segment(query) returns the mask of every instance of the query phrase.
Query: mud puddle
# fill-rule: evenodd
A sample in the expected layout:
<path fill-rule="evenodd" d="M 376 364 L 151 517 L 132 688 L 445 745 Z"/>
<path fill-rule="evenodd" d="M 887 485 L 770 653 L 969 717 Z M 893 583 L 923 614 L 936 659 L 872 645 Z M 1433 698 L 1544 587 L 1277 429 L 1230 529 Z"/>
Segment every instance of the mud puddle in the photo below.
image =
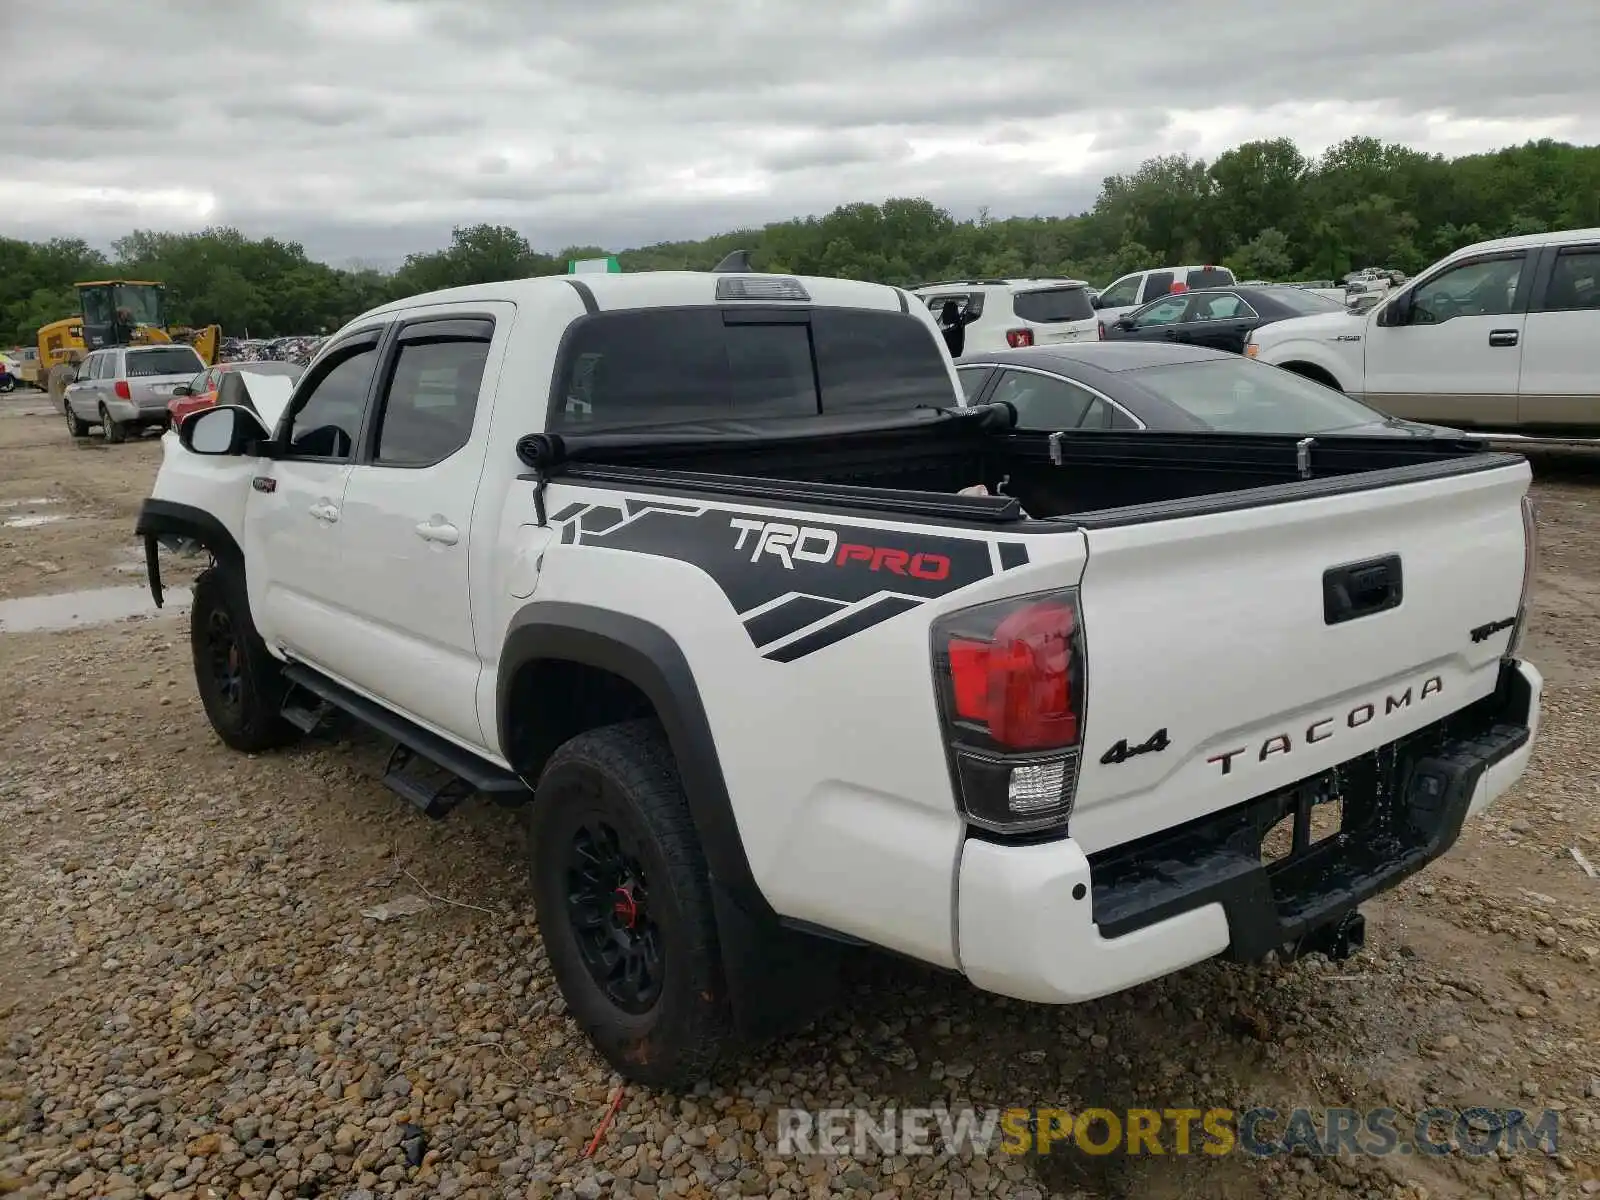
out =
<path fill-rule="evenodd" d="M 190 602 L 190 590 L 185 587 L 165 588 L 163 607 L 157 610 L 147 587 L 127 585 L 5 600 L 0 600 L 0 633 L 55 631 L 114 623 L 132 618 L 149 617 L 184 609 Z"/>

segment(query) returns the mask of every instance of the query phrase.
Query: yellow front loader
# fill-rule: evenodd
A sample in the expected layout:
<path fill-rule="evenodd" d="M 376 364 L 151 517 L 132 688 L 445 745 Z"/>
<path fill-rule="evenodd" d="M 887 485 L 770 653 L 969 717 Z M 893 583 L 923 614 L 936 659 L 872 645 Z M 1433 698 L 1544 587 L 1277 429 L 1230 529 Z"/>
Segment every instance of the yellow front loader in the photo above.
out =
<path fill-rule="evenodd" d="M 165 326 L 163 283 L 129 280 L 109 280 L 76 283 L 80 304 L 79 315 L 52 322 L 38 330 L 39 374 L 55 404 L 62 404 L 66 388 L 76 376 L 77 364 L 92 350 L 121 345 L 143 345 L 182 342 L 193 346 L 207 366 L 215 363 L 221 340 L 221 328 L 217 324 L 198 329 Z"/>

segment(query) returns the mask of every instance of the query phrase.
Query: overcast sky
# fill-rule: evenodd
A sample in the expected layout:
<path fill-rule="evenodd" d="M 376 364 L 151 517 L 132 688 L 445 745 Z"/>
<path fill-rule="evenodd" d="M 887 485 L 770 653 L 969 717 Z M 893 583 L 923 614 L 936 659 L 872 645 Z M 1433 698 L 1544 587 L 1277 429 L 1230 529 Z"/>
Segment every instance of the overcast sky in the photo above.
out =
<path fill-rule="evenodd" d="M 1207 158 L 1243 140 L 1288 134 L 1310 154 L 1356 132 L 1453 155 L 1541 137 L 1600 142 L 1600 3 L 1595 0 L 1316 0 L 1224 5 L 1163 0 L 292 0 L 0 0 L 0 234 L 33 238 L 68 233 L 103 243 L 131 228 L 193 229 L 216 222 L 303 242 L 314 257 L 395 264 L 406 252 L 444 245 L 453 224 L 509 223 L 546 252 L 582 242 L 622 248 L 827 210 L 841 202 L 918 194 L 967 217 L 986 204 L 994 215 L 1079 212 L 1092 203 L 1102 176 L 1178 150 Z"/>

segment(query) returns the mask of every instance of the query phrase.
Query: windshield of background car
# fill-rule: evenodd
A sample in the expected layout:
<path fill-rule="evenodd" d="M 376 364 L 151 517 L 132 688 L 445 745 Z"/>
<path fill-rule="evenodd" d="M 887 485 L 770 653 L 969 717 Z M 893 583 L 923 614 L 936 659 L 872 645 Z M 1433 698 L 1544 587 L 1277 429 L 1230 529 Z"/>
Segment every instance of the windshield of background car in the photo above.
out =
<path fill-rule="evenodd" d="M 1126 371 L 1125 377 L 1218 431 L 1287 434 L 1325 433 L 1384 421 L 1383 416 L 1337 391 L 1282 369 L 1240 358 L 1153 366 Z"/>
<path fill-rule="evenodd" d="M 807 321 L 725 321 L 722 309 L 693 307 L 602 313 L 583 321 L 570 335 L 549 426 L 552 430 L 589 431 L 735 418 L 784 418 L 874 410 L 902 411 L 922 406 L 949 408 L 959 403 L 939 340 L 923 321 L 907 314 L 870 310 L 814 308 Z"/>
<path fill-rule="evenodd" d="M 1334 300 L 1302 289 L 1284 287 L 1265 292 L 1276 303 L 1303 315 L 1313 315 L 1318 313 L 1344 311 L 1346 306 Z"/>
<path fill-rule="evenodd" d="M 1096 313 L 1085 287 L 1075 286 L 1015 292 L 1013 299 L 1013 307 L 1016 317 L 1036 323 L 1066 322 L 1092 319 Z"/>
<path fill-rule="evenodd" d="M 185 346 L 165 346 L 153 348 L 129 350 L 126 355 L 126 374 L 128 378 L 135 378 L 168 375 L 189 375 L 205 369 L 203 361 L 193 349 Z"/>

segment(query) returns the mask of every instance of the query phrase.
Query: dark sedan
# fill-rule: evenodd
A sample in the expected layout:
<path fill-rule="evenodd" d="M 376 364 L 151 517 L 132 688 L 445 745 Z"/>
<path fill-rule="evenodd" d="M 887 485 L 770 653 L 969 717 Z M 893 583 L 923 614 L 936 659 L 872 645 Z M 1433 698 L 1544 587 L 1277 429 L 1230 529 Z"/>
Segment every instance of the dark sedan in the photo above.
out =
<path fill-rule="evenodd" d="M 1162 297 L 1100 327 L 1101 339 L 1175 342 L 1242 353 L 1248 333 L 1261 326 L 1293 317 L 1343 311 L 1341 303 L 1302 289 L 1285 286 L 1236 287 L 1195 290 Z"/>
<path fill-rule="evenodd" d="M 1007 402 L 1016 410 L 1019 428 L 1052 430 L 1087 429 L 1232 432 L 1237 433 L 1432 436 L 1454 431 L 1389 418 L 1337 391 L 1299 375 L 1231 353 L 1192 346 L 1130 341 L 1069 344 L 974 354 L 955 361 L 968 404 Z"/>

